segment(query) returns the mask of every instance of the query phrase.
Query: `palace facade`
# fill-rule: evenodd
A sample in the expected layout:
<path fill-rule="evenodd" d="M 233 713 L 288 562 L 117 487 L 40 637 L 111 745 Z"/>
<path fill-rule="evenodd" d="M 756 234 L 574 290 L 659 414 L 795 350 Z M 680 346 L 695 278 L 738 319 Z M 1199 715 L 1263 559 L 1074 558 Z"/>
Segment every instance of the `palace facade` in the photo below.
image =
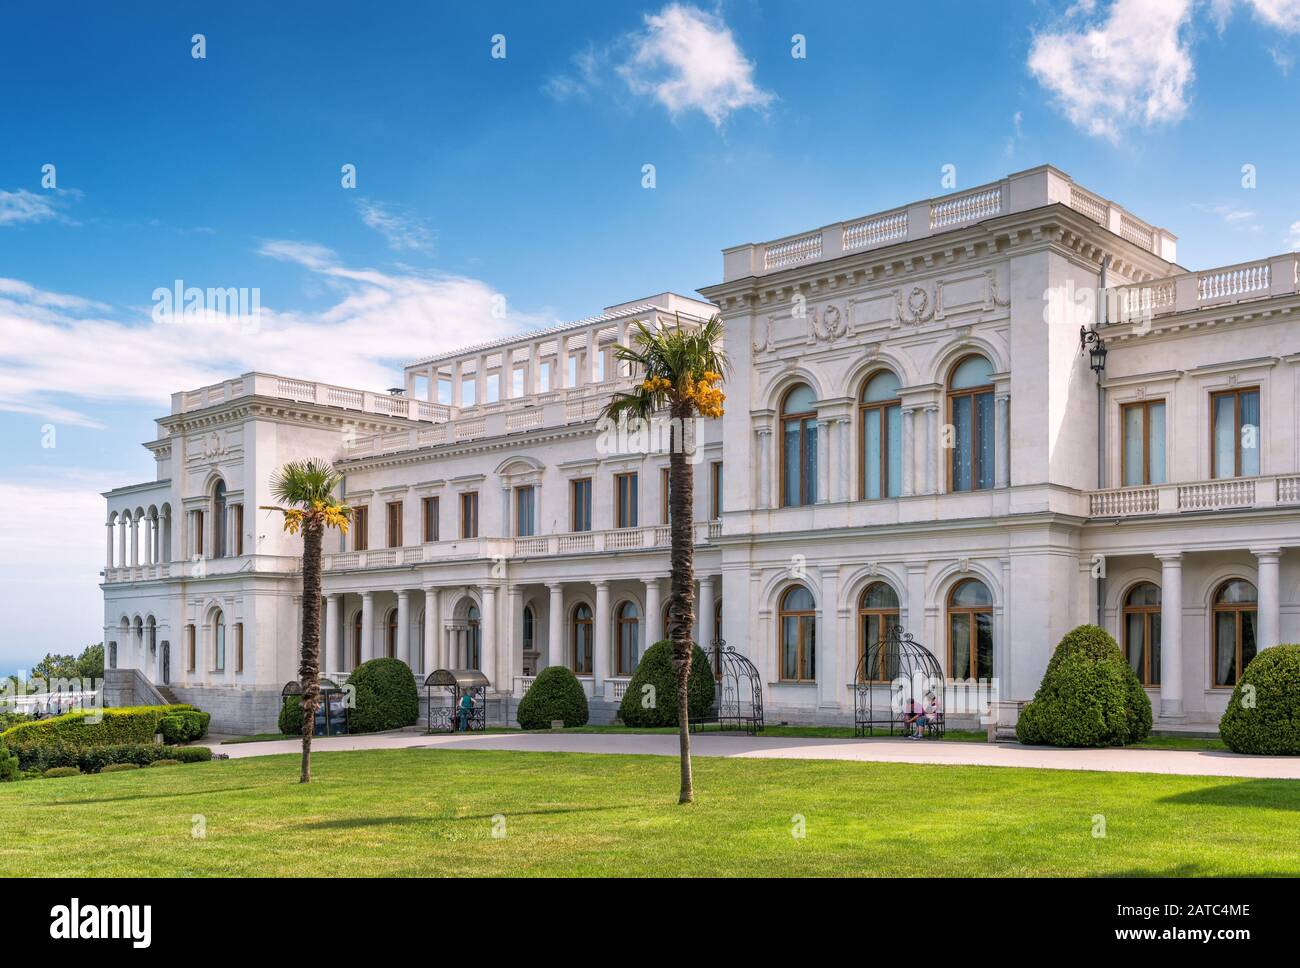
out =
<path fill-rule="evenodd" d="M 697 640 L 724 639 L 758 666 L 769 722 L 849 722 L 862 644 L 898 624 L 933 652 L 949 678 L 989 680 L 1002 723 L 1033 693 L 1058 639 L 1078 623 L 1100 622 L 1116 637 L 1151 695 L 1158 725 L 1216 725 L 1240 671 L 1258 649 L 1300 638 L 1300 279 L 1296 252 L 1197 272 L 1176 264 L 1175 237 L 1046 165 L 979 187 L 776 240 L 724 249 L 722 279 L 693 298 L 666 293 L 612 306 L 590 319 L 410 363 L 398 392 L 351 389 L 258 372 L 175 394 L 152 442 L 156 479 L 107 492 L 104 641 L 124 696 L 156 689 L 214 712 L 214 730 L 273 729 L 282 685 L 296 676 L 300 607 L 299 547 L 270 512 L 269 477 L 289 459 L 327 457 L 345 474 L 345 498 L 358 512 L 350 535 L 326 535 L 323 671 L 338 680 L 367 657 L 395 655 L 421 676 L 437 668 L 481 668 L 504 716 L 543 666 L 571 667 L 593 698 L 593 719 L 610 717 L 645 646 L 663 636 L 668 581 L 667 453 L 612 446 L 597 419 L 610 396 L 637 380 L 613 356 L 636 322 L 692 325 L 720 313 L 731 367 L 726 414 L 694 435 Z"/>

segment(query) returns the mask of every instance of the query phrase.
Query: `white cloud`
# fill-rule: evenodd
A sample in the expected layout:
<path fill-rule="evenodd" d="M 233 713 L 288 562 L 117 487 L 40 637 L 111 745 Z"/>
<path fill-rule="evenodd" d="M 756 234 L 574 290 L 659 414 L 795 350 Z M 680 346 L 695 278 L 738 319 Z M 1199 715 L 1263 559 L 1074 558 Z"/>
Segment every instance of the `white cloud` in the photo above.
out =
<path fill-rule="evenodd" d="M 171 313 L 155 323 L 147 306 L 119 310 L 79 297 L 40 290 L 22 281 L 0 278 L 0 330 L 7 336 L 0 350 L 0 410 L 43 415 L 57 422 L 99 426 L 92 415 L 95 401 L 120 401 L 153 404 L 164 414 L 171 392 L 208 385 L 252 369 L 372 390 L 394 385 L 403 362 L 464 345 L 466 333 L 473 333 L 476 342 L 554 323 L 553 318 L 511 313 L 498 319 L 499 293 L 479 279 L 443 274 L 388 273 L 374 269 L 347 267 L 328 247 L 292 241 L 270 240 L 261 245 L 260 254 L 300 265 L 338 293 L 335 303 L 316 313 L 262 306 L 256 325 L 232 312 Z M 161 280 L 159 287 L 169 288 L 173 280 Z M 219 285 L 237 285 L 235 281 L 218 280 Z"/>
<path fill-rule="evenodd" d="M 381 234 L 394 251 L 415 251 L 431 253 L 433 249 L 434 234 L 423 219 L 392 205 L 361 197 L 357 201 L 358 210 L 365 225 Z"/>
<path fill-rule="evenodd" d="M 631 36 L 632 51 L 630 59 L 617 69 L 634 93 L 654 97 L 674 116 L 692 110 L 700 110 L 718 127 L 733 111 L 749 108 L 763 109 L 775 98 L 773 94 L 758 87 L 754 79 L 754 65 L 744 56 L 731 31 L 721 18 L 689 5 L 671 3 L 657 13 L 645 15 L 645 30 Z"/>
<path fill-rule="evenodd" d="M 1300 220 L 1294 222 L 1290 225 L 1285 243 L 1290 251 L 1300 251 Z"/>
<path fill-rule="evenodd" d="M 1069 120 L 1091 134 L 1116 139 L 1124 128 L 1179 121 L 1187 111 L 1187 89 L 1194 75 L 1190 46 L 1192 0 L 1114 0 L 1102 20 L 1080 19 L 1090 16 L 1091 9 L 1073 9 L 1066 20 L 1076 22 L 1055 32 L 1038 34 L 1032 43 L 1028 64 L 1030 71 L 1056 98 Z"/>
<path fill-rule="evenodd" d="M 1300 32 L 1300 0 L 1244 0 L 1257 18 L 1269 26 L 1291 33 Z"/>
<path fill-rule="evenodd" d="M 79 196 L 81 192 L 56 190 L 48 193 L 32 193 L 22 188 L 12 192 L 0 191 L 0 226 L 34 223 L 54 220 L 67 221 L 61 209 L 68 200 Z"/>
<path fill-rule="evenodd" d="M 566 101 L 577 97 L 588 98 L 594 89 L 603 85 L 602 72 L 607 56 L 593 45 L 589 46 L 571 57 L 573 71 L 568 73 L 558 73 L 548 76 L 542 87 L 543 91 L 557 101 Z"/>

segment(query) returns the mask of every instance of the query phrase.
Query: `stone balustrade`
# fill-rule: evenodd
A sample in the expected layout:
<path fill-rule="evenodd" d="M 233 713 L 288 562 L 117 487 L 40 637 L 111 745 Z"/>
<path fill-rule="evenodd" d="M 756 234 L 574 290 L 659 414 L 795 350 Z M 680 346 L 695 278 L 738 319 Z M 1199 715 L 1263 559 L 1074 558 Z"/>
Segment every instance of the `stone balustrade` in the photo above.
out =
<path fill-rule="evenodd" d="M 1089 516 L 1105 518 L 1204 511 L 1263 508 L 1300 505 L 1300 475 L 1242 478 L 1111 489 L 1089 492 Z"/>
<path fill-rule="evenodd" d="M 1184 273 L 1114 289 L 1109 299 L 1108 317 L 1111 323 L 1134 322 L 1162 315 L 1291 294 L 1300 292 L 1300 253 L 1293 252 L 1239 264 Z"/>

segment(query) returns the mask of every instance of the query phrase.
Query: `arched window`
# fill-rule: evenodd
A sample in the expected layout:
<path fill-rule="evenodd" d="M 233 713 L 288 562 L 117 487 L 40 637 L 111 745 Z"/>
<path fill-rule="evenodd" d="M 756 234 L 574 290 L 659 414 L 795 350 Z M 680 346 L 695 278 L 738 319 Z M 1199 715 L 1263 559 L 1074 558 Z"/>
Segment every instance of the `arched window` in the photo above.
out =
<path fill-rule="evenodd" d="M 885 639 L 890 628 L 900 624 L 898 597 L 894 589 L 884 582 L 872 582 L 861 594 L 858 605 L 858 662 L 855 668 L 861 665 L 862 657 L 870 646 Z M 897 675 L 897 668 L 888 668 L 889 649 L 882 648 L 877 650 L 880 667 L 864 671 L 864 676 L 870 676 L 870 681 L 891 682 Z M 898 654 L 894 651 L 895 661 Z"/>
<path fill-rule="evenodd" d="M 1158 686 L 1160 681 L 1161 591 L 1158 586 L 1150 582 L 1141 582 L 1133 587 L 1125 597 L 1123 608 L 1124 648 L 1127 661 L 1144 686 Z"/>
<path fill-rule="evenodd" d="M 781 679 L 789 681 L 814 681 L 816 676 L 815 603 L 810 591 L 802 586 L 794 586 L 785 592 L 781 599 L 779 611 L 781 642 Z"/>
<path fill-rule="evenodd" d="M 214 672 L 224 672 L 226 666 L 225 657 L 225 647 L 226 649 L 224 614 L 218 609 L 213 616 L 213 654 L 214 658 L 213 667 Z"/>
<path fill-rule="evenodd" d="M 1213 606 L 1214 686 L 1234 687 L 1242 672 L 1256 654 L 1257 605 L 1257 592 L 1254 585 L 1245 580 L 1233 579 L 1222 584 L 1215 593 Z"/>
<path fill-rule="evenodd" d="M 800 384 L 787 392 L 782 400 L 780 421 L 781 427 L 781 506 L 799 506 L 813 504 L 817 499 L 817 439 L 815 394 L 807 384 Z"/>
<path fill-rule="evenodd" d="M 472 604 L 467 607 L 467 617 L 466 656 L 467 668 L 474 669 L 481 669 L 481 663 L 482 651 L 480 613 L 478 607 Z"/>
<path fill-rule="evenodd" d="M 227 514 L 226 489 L 224 482 L 219 479 L 215 484 L 213 490 L 214 525 L 213 542 L 213 556 L 219 558 L 225 557 L 227 553 Z"/>
<path fill-rule="evenodd" d="M 955 679 L 991 679 L 993 675 L 993 653 L 992 598 L 986 586 L 976 579 L 965 579 L 955 586 L 950 593 L 948 603 L 948 642 L 949 674 Z"/>
<path fill-rule="evenodd" d="M 524 651 L 535 651 L 536 647 L 535 638 L 535 612 L 530 604 L 523 609 L 523 619 L 522 638 Z"/>
<path fill-rule="evenodd" d="M 397 655 L 398 625 L 398 609 L 392 609 L 387 613 L 385 641 L 386 656 L 394 659 Z"/>
<path fill-rule="evenodd" d="M 352 656 L 351 669 L 357 668 L 361 663 L 363 635 L 363 611 L 359 608 L 354 617 L 353 624 L 351 650 Z"/>
<path fill-rule="evenodd" d="M 860 497 L 864 499 L 878 499 L 884 497 L 898 497 L 901 493 L 902 464 L 901 451 L 901 436 L 902 425 L 898 378 L 891 371 L 880 371 L 865 383 L 859 403 L 860 430 L 859 459 Z"/>
<path fill-rule="evenodd" d="M 635 670 L 639 658 L 640 646 L 640 612 L 636 603 L 629 601 L 621 604 L 616 611 L 617 649 L 616 676 L 631 676 Z"/>
<path fill-rule="evenodd" d="M 964 357 L 951 371 L 948 389 L 948 421 L 953 428 L 953 445 L 949 451 L 950 488 L 953 492 L 992 488 L 994 477 L 994 450 L 992 366 L 986 358 L 978 355 Z"/>
<path fill-rule="evenodd" d="M 575 675 L 591 675 L 593 660 L 593 633 L 591 608 L 584 603 L 580 603 L 573 609 L 572 634 L 572 665 Z"/>

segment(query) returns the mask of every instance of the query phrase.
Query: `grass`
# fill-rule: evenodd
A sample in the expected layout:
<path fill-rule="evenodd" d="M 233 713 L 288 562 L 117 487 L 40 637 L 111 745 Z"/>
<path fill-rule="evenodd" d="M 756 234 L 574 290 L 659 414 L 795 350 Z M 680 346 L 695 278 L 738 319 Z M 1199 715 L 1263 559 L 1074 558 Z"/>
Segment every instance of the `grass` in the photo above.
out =
<path fill-rule="evenodd" d="M 325 752 L 314 757 L 315 782 L 305 787 L 296 783 L 297 757 L 271 756 L 142 771 L 0 785 L 0 828 L 17 835 L 0 839 L 0 876 L 270 876 L 312 873 L 370 876 L 439 875 L 761 875 L 1300 875 L 1300 847 L 1278 832 L 1295 825 L 1300 809 L 1300 782 L 1047 770 L 820 761 L 699 758 L 695 761 L 698 802 L 678 807 L 676 763 L 666 757 L 431 749 Z M 1104 818 L 1105 837 L 1095 837 L 1099 817 Z M 807 836 L 793 836 L 801 819 Z"/>

